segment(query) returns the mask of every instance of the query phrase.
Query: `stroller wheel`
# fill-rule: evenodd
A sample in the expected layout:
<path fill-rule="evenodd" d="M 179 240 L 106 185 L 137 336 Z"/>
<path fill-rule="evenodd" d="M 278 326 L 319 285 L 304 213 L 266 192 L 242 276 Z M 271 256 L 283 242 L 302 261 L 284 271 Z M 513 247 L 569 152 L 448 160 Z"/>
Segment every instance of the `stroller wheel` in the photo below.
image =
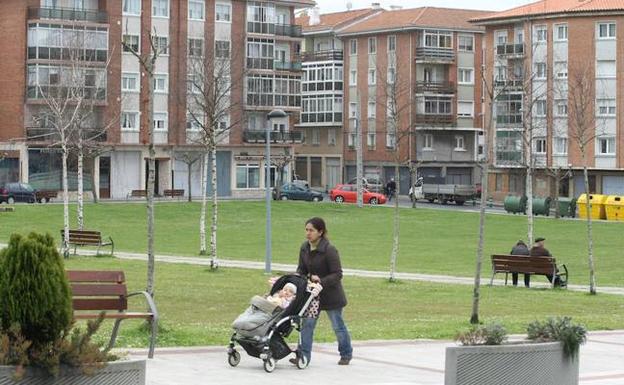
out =
<path fill-rule="evenodd" d="M 265 360 L 264 361 L 264 370 L 269 373 L 273 372 L 276 366 L 276 361 L 271 357 L 270 357 Z"/>
<path fill-rule="evenodd" d="M 308 365 L 308 361 L 306 357 L 302 355 L 297 358 L 297 362 L 296 364 L 298 369 L 305 369 Z"/>
<path fill-rule="evenodd" d="M 228 354 L 228 363 L 233 367 L 235 367 L 240 363 L 241 357 L 240 353 L 237 351 L 233 351 L 232 353 Z"/>

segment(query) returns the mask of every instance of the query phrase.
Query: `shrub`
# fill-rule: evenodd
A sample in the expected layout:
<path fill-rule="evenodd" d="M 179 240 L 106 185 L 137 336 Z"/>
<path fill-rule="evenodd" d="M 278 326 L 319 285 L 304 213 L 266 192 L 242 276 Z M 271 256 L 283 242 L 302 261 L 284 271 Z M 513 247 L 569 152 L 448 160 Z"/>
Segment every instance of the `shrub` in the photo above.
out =
<path fill-rule="evenodd" d="M 472 327 L 467 331 L 459 333 L 456 337 L 456 340 L 462 344 L 467 346 L 478 345 L 500 345 L 507 340 L 507 330 L 499 323 L 494 323 L 483 326 L 481 325 Z"/>
<path fill-rule="evenodd" d="M 581 344 L 585 343 L 587 331 L 583 325 L 573 324 L 570 317 L 564 317 L 562 318 L 550 318 L 544 322 L 536 321 L 529 324 L 527 328 L 528 339 L 543 342 L 558 341 L 563 343 L 564 356 L 573 358 L 577 355 Z"/>

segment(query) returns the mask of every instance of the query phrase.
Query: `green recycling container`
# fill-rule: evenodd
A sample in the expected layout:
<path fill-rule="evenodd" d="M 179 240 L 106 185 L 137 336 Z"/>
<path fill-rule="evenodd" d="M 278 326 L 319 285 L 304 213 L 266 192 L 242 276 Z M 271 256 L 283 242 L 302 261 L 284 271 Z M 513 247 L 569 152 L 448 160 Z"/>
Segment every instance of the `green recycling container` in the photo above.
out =
<path fill-rule="evenodd" d="M 514 213 L 525 213 L 526 211 L 527 197 L 525 196 L 508 195 L 504 200 L 504 208 L 507 212 Z"/>
<path fill-rule="evenodd" d="M 536 215 L 542 215 L 549 216 L 550 213 L 551 199 L 550 197 L 542 198 L 544 197 L 534 197 L 532 202 L 533 214 Z"/>
<path fill-rule="evenodd" d="M 576 198 L 572 198 L 558 197 L 558 212 L 561 217 L 569 217 L 574 218 L 576 213 Z"/>

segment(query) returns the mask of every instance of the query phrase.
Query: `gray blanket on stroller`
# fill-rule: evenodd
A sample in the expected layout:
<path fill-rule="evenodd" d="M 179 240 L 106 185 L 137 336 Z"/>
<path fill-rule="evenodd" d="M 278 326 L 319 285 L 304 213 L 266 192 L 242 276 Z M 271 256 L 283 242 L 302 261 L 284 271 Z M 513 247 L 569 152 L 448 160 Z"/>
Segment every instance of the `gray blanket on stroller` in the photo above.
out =
<path fill-rule="evenodd" d="M 233 323 L 231 327 L 237 330 L 248 331 L 253 330 L 267 322 L 274 314 L 277 310 L 281 310 L 281 308 L 272 303 L 260 296 L 257 295 L 251 298 L 250 306 L 243 313 L 239 315 Z"/>

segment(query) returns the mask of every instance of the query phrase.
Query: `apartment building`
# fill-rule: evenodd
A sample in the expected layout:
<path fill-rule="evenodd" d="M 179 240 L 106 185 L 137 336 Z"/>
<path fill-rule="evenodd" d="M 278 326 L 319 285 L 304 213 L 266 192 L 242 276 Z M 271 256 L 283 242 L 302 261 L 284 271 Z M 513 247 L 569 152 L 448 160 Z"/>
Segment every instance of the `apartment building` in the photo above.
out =
<path fill-rule="evenodd" d="M 337 34 L 344 46 L 344 73 L 345 85 L 343 125 L 345 129 L 344 156 L 346 181 L 356 176 L 356 129 L 361 130 L 362 137 L 364 176 L 387 180 L 395 175 L 394 164 L 400 163 L 401 194 L 408 192 L 410 176 L 408 164 L 418 168 L 418 174 L 437 183 L 473 184 L 479 181 L 477 162 L 479 158 L 482 128 L 481 105 L 481 45 L 485 28 L 468 23 L 471 19 L 485 14 L 481 11 L 429 7 L 410 9 L 395 8 L 388 10 L 379 9 L 376 13 L 339 30 Z"/>
<path fill-rule="evenodd" d="M 313 8 L 296 19 L 296 24 L 303 26 L 302 64 L 303 68 L 302 91 L 302 108 L 300 121 L 296 128 L 303 133 L 304 141 L 296 150 L 295 173 L 302 179 L 308 180 L 311 187 L 328 189 L 343 181 L 343 139 L 344 57 L 343 43 L 336 35 L 337 31 L 379 11 L 379 8 L 372 8 L 353 10 L 320 15 L 318 8 Z"/>
<path fill-rule="evenodd" d="M 591 193 L 624 194 L 624 128 L 623 107 L 624 63 L 620 59 L 624 51 L 624 3 L 616 0 L 594 1 L 558 0 L 554 1 L 542 1 L 473 19 L 475 24 L 486 28 L 484 50 L 487 71 L 486 82 L 494 88 L 493 117 L 488 112 L 486 119 L 492 119 L 489 148 L 492 167 L 489 178 L 489 188 L 495 199 L 501 199 L 509 193 L 520 194 L 526 191 L 526 167 L 531 164 L 536 170 L 533 186 L 534 194 L 544 196 L 577 196 L 584 192 L 582 171 L 583 163 L 579 143 L 578 118 L 583 116 L 584 136 L 588 139 L 586 153 Z M 555 178 L 561 178 L 559 191 L 555 191 Z M 583 108 L 579 110 L 579 99 Z"/>
<path fill-rule="evenodd" d="M 225 0 L 8 0 L 0 2 L 0 28 L 3 36 L 13 36 L 0 42 L 5 56 L 0 69 L 0 183 L 19 180 L 32 183 L 35 188 L 60 189 L 60 155 L 45 119 L 39 117 L 46 109 L 40 93 L 62 88 L 64 67 L 68 65 L 66 41 L 84 41 L 84 51 L 79 60 L 94 87 L 90 95 L 96 99 L 93 128 L 109 127 L 99 139 L 107 151 L 89 161 L 86 189 L 97 191 L 103 198 L 125 198 L 130 190 L 145 188 L 147 171 L 147 79 L 138 61 L 129 48 L 142 53 L 151 51 L 149 33 L 154 34 L 156 46 L 162 53 L 155 63 L 153 120 L 156 149 L 156 195 L 169 188 L 191 189 L 194 195 L 199 195 L 201 162 L 194 162 L 191 168 L 191 186 L 188 186 L 188 167 L 179 154 L 200 151 L 196 139 L 199 131 L 187 115 L 189 77 L 194 75 L 189 63 L 194 59 L 228 61 L 232 72 L 226 79 L 234 84 L 229 97 L 229 115 L 219 122 L 219 127 L 231 127 L 220 139 L 217 152 L 218 195 L 240 197 L 261 196 L 264 188 L 264 146 L 266 138 L 267 113 L 274 108 L 283 108 L 289 117 L 273 122 L 271 137 L 277 153 L 294 151 L 293 147 L 302 137 L 292 130 L 299 117 L 301 102 L 301 65 L 297 58 L 302 39 L 301 28 L 294 25 L 295 9 L 315 5 L 311 0 L 251 1 Z M 75 189 L 76 158 L 70 158 L 70 189 Z M 271 171 L 273 183 L 277 177 L 275 166 Z M 241 80 L 232 78 L 241 73 Z"/>

